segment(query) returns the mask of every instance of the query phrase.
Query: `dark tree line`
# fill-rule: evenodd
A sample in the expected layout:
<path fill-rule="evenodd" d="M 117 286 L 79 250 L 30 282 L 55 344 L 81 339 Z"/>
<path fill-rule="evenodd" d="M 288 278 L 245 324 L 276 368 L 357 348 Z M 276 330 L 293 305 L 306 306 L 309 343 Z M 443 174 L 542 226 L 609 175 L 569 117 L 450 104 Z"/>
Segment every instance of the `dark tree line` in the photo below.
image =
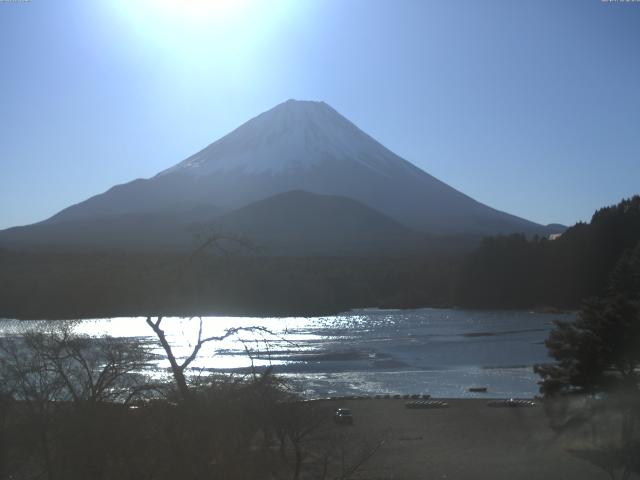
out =
<path fill-rule="evenodd" d="M 329 314 L 360 307 L 416 307 L 428 305 L 448 305 L 456 262 L 454 258 L 415 257 L 383 258 L 326 258 L 200 255 L 196 258 L 177 254 L 71 254 L 0 252 L 0 316 L 8 318 L 37 318 L 52 319 L 159 315 L 176 316 L 225 314 L 234 315 L 304 315 Z"/>
<path fill-rule="evenodd" d="M 578 308 L 583 299 L 603 294 L 607 280 L 617 261 L 626 250 L 631 249 L 640 241 L 640 196 L 635 196 L 616 205 L 597 210 L 588 224 L 580 223 L 568 229 L 560 238 L 553 240 L 538 238 L 528 239 L 521 235 L 491 237 L 483 240 L 479 248 L 464 261 L 457 277 L 455 303 L 469 307 L 492 308 L 540 308 L 549 307 L 573 309 Z"/>

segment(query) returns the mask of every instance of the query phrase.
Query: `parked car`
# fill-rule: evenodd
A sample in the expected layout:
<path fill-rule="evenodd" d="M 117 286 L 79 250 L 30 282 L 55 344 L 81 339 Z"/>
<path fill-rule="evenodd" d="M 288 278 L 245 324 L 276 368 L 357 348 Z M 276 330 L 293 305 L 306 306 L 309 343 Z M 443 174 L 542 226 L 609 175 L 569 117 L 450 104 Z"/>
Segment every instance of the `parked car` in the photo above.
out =
<path fill-rule="evenodd" d="M 353 415 L 350 409 L 342 408 L 338 408 L 335 412 L 334 417 L 334 421 L 339 424 L 353 424 L 354 420 L 353 419 Z"/>

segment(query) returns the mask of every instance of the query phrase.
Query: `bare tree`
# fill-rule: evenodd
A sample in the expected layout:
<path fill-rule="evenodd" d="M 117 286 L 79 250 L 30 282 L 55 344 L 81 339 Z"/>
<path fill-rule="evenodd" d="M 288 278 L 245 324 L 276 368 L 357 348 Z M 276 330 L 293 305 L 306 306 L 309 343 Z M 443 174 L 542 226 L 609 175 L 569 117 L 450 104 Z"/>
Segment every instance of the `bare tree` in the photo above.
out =
<path fill-rule="evenodd" d="M 224 340 L 241 332 L 260 332 L 268 334 L 273 334 L 268 329 L 259 326 L 243 327 L 234 327 L 229 329 L 222 335 L 203 337 L 203 322 L 202 317 L 198 317 L 199 326 L 196 340 L 191 352 L 186 358 L 179 360 L 174 353 L 171 345 L 168 340 L 165 332 L 161 327 L 163 317 L 159 315 L 155 321 L 151 317 L 147 317 L 146 322 L 154 332 L 164 351 L 169 362 L 172 375 L 175 381 L 179 394 L 183 400 L 187 400 L 190 395 L 190 391 L 189 384 L 186 377 L 185 372 L 197 357 L 200 351 L 205 344 L 212 342 L 219 342 Z"/>
<path fill-rule="evenodd" d="M 148 366 L 151 358 L 149 350 L 137 340 L 110 337 L 92 338 L 76 335 L 67 329 L 61 329 L 59 333 L 49 334 L 35 332 L 25 335 L 25 341 L 30 354 L 39 356 L 50 375 L 56 377 L 64 386 L 60 400 L 71 400 L 76 403 L 81 402 L 99 402 L 118 401 L 128 403 L 135 395 L 148 387 L 148 382 L 139 373 Z"/>
<path fill-rule="evenodd" d="M 18 336 L 0 339 L 0 392 L 6 400 L 14 400 L 9 421 L 11 439 L 5 443 L 11 450 L 11 478 L 80 478 L 90 476 L 98 479 L 97 469 L 104 468 L 108 457 L 115 454 L 121 434 L 118 429 L 125 421 L 127 406 L 132 400 L 145 396 L 154 386 L 142 372 L 152 358 L 148 348 L 136 340 L 107 337 L 91 338 L 74 334 L 69 326 L 59 322 L 46 330 L 30 331 Z"/>

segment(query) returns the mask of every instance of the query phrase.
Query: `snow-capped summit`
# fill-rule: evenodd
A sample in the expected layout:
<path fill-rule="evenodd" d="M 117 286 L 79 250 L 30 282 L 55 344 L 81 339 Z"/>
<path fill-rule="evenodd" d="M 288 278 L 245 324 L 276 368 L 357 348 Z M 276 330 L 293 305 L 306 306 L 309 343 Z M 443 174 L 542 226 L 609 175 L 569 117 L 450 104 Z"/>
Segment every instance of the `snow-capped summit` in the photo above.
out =
<path fill-rule="evenodd" d="M 199 152 L 173 167 L 160 173 L 161 175 L 178 172 L 201 176 L 216 173 L 233 171 L 249 174 L 280 174 L 288 170 L 308 169 L 319 165 L 328 160 L 336 160 L 359 163 L 384 175 L 393 175 L 397 168 L 407 168 L 406 163 L 357 127 L 324 102 L 295 100 L 291 99 L 255 117 Z"/>

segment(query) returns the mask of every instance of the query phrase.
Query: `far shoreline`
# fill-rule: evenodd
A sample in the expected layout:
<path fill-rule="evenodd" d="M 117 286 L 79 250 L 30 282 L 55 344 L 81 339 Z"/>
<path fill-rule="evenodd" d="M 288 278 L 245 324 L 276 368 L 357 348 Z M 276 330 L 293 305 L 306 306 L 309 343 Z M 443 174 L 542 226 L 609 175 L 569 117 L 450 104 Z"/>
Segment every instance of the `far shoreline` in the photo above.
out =
<path fill-rule="evenodd" d="M 411 311 L 432 309 L 433 310 L 448 310 L 476 312 L 493 312 L 506 313 L 510 312 L 529 313 L 548 315 L 559 315 L 576 314 L 579 309 L 563 309 L 552 307 L 526 308 L 495 308 L 435 305 L 424 305 L 426 306 L 392 307 L 356 307 L 345 309 L 334 309 L 307 311 L 282 311 L 278 310 L 258 312 L 252 310 L 240 311 L 235 309 L 230 311 L 217 311 L 205 313 L 199 311 L 191 312 L 187 310 L 179 312 L 169 311 L 162 313 L 120 312 L 108 314 L 80 315 L 76 316 L 72 315 L 63 316 L 57 313 L 44 316 L 37 316 L 15 315 L 0 313 L 0 319 L 5 320 L 30 321 L 67 321 L 104 320 L 118 318 L 172 317 L 180 318 L 219 317 L 244 318 L 283 318 L 301 317 L 305 318 L 337 316 L 360 311 Z"/>

